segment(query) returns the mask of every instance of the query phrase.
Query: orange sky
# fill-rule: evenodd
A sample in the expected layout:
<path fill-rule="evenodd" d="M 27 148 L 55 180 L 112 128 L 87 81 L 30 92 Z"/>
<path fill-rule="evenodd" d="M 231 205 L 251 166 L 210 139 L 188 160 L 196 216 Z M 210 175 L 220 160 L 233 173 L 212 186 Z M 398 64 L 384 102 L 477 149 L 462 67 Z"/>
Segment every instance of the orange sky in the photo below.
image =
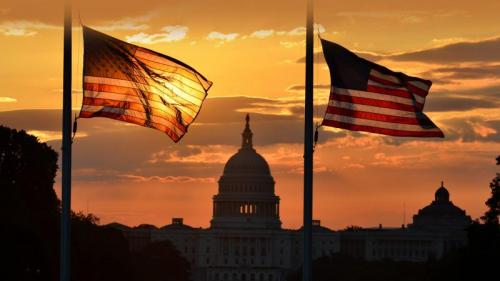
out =
<path fill-rule="evenodd" d="M 217 192 L 217 180 L 227 159 L 237 150 L 245 112 L 250 112 L 257 150 L 268 160 L 277 183 L 276 190 L 281 199 L 282 219 L 285 227 L 297 227 L 301 224 L 302 186 L 302 114 L 304 66 L 300 61 L 304 54 L 304 1 L 152 1 L 75 1 L 74 56 L 74 108 L 79 108 L 81 97 L 82 38 L 77 13 L 85 24 L 119 38 L 175 57 L 193 66 L 214 83 L 199 117 L 185 138 L 178 145 L 157 131 L 99 118 L 79 121 L 79 136 L 74 145 L 73 207 L 77 210 L 90 211 L 101 217 L 103 223 L 118 221 L 132 225 L 142 223 L 167 224 L 173 216 L 184 217 L 186 222 L 194 226 L 208 226 L 211 215 L 211 196 Z M 433 80 L 434 84 L 426 103 L 426 112 L 444 131 L 447 138 L 440 140 L 405 139 L 327 129 L 320 132 L 320 143 L 316 150 L 315 199 L 314 216 L 333 229 L 352 225 L 400 225 L 405 218 L 410 223 L 412 214 L 431 201 L 435 190 L 443 179 L 450 192 L 452 200 L 475 218 L 482 214 L 490 180 L 495 174 L 494 158 L 500 153 L 500 28 L 498 20 L 499 1 L 326 1 L 316 1 L 316 23 L 322 37 L 339 43 L 395 70 Z M 56 149 L 60 148 L 59 113 L 53 109 L 61 108 L 62 68 L 62 1 L 49 1 L 41 7 L 38 1 L 3 0 L 0 4 L 0 62 L 0 124 L 31 131 Z M 328 93 L 329 78 L 326 66 L 318 56 L 315 71 L 317 118 L 321 117 Z"/>

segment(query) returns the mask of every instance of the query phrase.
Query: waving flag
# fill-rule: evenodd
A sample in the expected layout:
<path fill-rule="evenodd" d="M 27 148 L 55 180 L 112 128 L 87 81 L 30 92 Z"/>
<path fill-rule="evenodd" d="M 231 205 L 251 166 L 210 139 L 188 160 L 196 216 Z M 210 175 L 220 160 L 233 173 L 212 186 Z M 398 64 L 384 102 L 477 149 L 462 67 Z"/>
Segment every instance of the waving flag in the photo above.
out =
<path fill-rule="evenodd" d="M 330 70 L 331 82 L 331 89 L 329 101 L 322 125 L 358 131 L 363 131 L 393 136 L 410 137 L 444 137 L 442 131 L 422 112 L 432 81 L 410 76 L 400 72 L 393 72 L 387 68 L 361 58 L 340 45 L 322 39 L 323 54 Z"/>
<path fill-rule="evenodd" d="M 117 39 L 84 26 L 83 28 L 84 40 L 83 103 L 79 118 L 106 117 L 160 130 L 164 132 L 175 142 L 180 140 L 196 117 L 212 83 L 193 68 L 182 62 L 170 57 Z"/>

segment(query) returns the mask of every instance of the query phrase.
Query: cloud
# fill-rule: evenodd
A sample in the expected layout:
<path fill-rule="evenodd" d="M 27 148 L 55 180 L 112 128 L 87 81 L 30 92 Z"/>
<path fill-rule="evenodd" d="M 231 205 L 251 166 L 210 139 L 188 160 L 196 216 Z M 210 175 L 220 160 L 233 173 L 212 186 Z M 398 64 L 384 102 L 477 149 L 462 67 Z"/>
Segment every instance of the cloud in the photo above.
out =
<path fill-rule="evenodd" d="M 500 131 L 500 118 L 486 118 L 481 116 L 473 115 L 472 116 L 456 117 L 452 117 L 444 118 L 439 121 L 440 125 L 444 131 L 446 140 L 468 142 L 491 142 L 500 143 L 500 134 L 497 133 Z"/>
<path fill-rule="evenodd" d="M 105 31 L 128 30 L 144 30 L 150 27 L 146 22 L 153 18 L 154 15 L 151 13 L 146 15 L 137 17 L 127 17 L 117 20 L 109 21 L 104 24 L 95 26 L 97 30 Z"/>
<path fill-rule="evenodd" d="M 377 61 L 386 58 L 390 58 L 389 56 L 372 52 L 350 50 L 360 57 L 368 60 L 376 62 Z M 323 64 L 326 63 L 324 56 L 322 52 L 315 52 L 314 55 L 314 63 L 319 63 Z M 305 63 L 305 57 L 302 57 L 298 59 L 295 61 L 298 63 Z"/>
<path fill-rule="evenodd" d="M 302 91 L 306 88 L 305 87 L 304 85 L 300 85 L 294 84 L 296 85 L 292 85 L 287 88 L 286 91 L 291 92 L 298 91 Z M 326 90 L 330 90 L 330 85 L 328 84 L 317 84 L 313 85 L 314 90 L 315 89 Z"/>
<path fill-rule="evenodd" d="M 302 41 L 280 41 L 280 45 L 286 48 L 302 47 L 305 46 L 305 40 L 300 40 Z"/>
<path fill-rule="evenodd" d="M 138 175 L 125 174 L 120 177 L 131 180 L 135 182 L 150 182 L 155 181 L 161 183 L 215 183 L 216 179 L 212 177 L 200 177 L 178 176 L 151 176 L 147 177 Z"/>
<path fill-rule="evenodd" d="M 479 41 L 469 41 L 454 43 L 438 47 L 430 48 L 422 50 L 393 54 L 379 54 L 371 52 L 358 51 L 353 50 L 357 55 L 371 61 L 385 60 L 417 62 L 446 64 L 455 63 L 466 63 L 481 62 L 485 63 L 500 62 L 500 37 L 491 39 L 487 39 Z M 314 59 L 315 63 L 325 63 L 325 62 L 322 52 L 317 52 Z M 295 62 L 300 63 L 305 63 L 305 57 L 301 57 Z"/>
<path fill-rule="evenodd" d="M 414 24 L 421 23 L 428 15 L 427 13 L 419 11 L 411 11 L 400 10 L 396 11 L 383 11 L 363 12 L 365 11 L 357 12 L 342 12 L 337 14 L 338 16 L 343 17 L 349 18 L 353 22 L 358 18 L 369 18 L 385 20 L 391 20 L 396 21 L 400 23 L 407 24 Z"/>
<path fill-rule="evenodd" d="M 178 25 L 174 26 L 166 26 L 161 29 L 162 33 L 150 34 L 142 32 L 131 36 L 127 36 L 126 39 L 127 42 L 131 43 L 154 44 L 164 42 L 173 42 L 182 40 L 186 37 L 188 30 L 188 26 L 183 26 Z"/>
<path fill-rule="evenodd" d="M 0 103 L 14 103 L 18 101 L 14 98 L 6 97 L 0 97 Z"/>
<path fill-rule="evenodd" d="M 54 25 L 50 25 L 45 23 L 30 21 L 20 20 L 18 21 L 8 21 L 0 23 L 0 33 L 6 36 L 13 36 L 26 37 L 33 36 L 37 34 L 39 30 L 53 29 L 57 29 L 58 27 Z"/>
<path fill-rule="evenodd" d="M 27 133 L 35 136 L 42 142 L 47 142 L 56 140 L 60 140 L 62 139 L 62 135 L 61 131 L 38 130 L 37 130 L 28 130 Z M 75 136 L 75 138 L 81 138 L 86 137 L 89 135 L 83 131 L 79 131 Z"/>
<path fill-rule="evenodd" d="M 262 39 L 267 38 L 274 36 L 286 37 L 297 37 L 301 36 L 301 37 L 305 36 L 306 32 L 306 27 L 300 26 L 289 30 L 285 30 L 277 31 L 273 29 L 266 29 L 254 31 L 254 32 L 247 36 L 243 36 L 242 39 L 246 39 L 247 37 L 254 38 Z M 286 48 L 302 47 L 305 46 L 305 40 L 296 41 L 280 40 L 280 45 Z M 314 24 L 314 31 L 315 35 L 318 32 L 322 33 L 326 31 L 323 25 L 319 24 Z"/>
<path fill-rule="evenodd" d="M 277 31 L 276 34 L 280 36 L 305 36 L 306 32 L 306 27 L 302 26 L 291 29 L 292 30 L 287 31 Z M 325 27 L 323 25 L 315 23 L 313 27 L 314 33 L 317 34 L 317 32 L 322 33 L 326 31 Z"/>
<path fill-rule="evenodd" d="M 274 35 L 275 31 L 272 29 L 268 29 L 266 30 L 258 30 L 254 32 L 251 34 L 250 35 L 251 38 L 257 38 L 261 39 L 269 37 L 273 35 Z"/>
<path fill-rule="evenodd" d="M 126 170 L 131 169 L 139 163 L 145 167 L 176 164 L 195 166 L 196 161 L 220 165 L 233 153 L 233 149 L 241 142 L 242 125 L 246 113 L 250 112 L 255 144 L 263 146 L 281 143 L 301 143 L 303 139 L 303 97 L 292 95 L 286 98 L 274 99 L 251 97 L 208 97 L 195 123 L 183 140 L 181 146 L 172 146 L 158 131 L 104 118 L 79 119 L 79 132 L 85 132 L 88 136 L 75 142 L 75 146 L 86 165 L 97 165 L 104 168 L 110 165 L 117 165 Z M 499 134 L 489 134 L 484 138 L 474 132 L 470 122 L 500 131 L 500 115 L 494 111 L 499 107 L 498 87 L 469 91 L 435 92 L 427 99 L 425 111 L 438 126 L 442 126 L 448 139 L 456 139 L 489 141 L 499 137 Z M 60 112 L 56 110 L 24 110 L 21 111 L 0 112 L 0 119 L 4 125 L 26 130 L 59 132 L 60 128 Z M 320 133 L 320 144 L 334 138 L 341 138 L 347 135 L 362 136 L 363 134 L 339 129 L 322 127 Z M 315 102 L 315 117 L 321 121 L 328 95 L 327 85 L 316 85 L 320 89 Z M 127 147 L 135 147 L 126 151 L 127 160 L 116 163 L 105 156 L 115 149 L 117 142 Z M 104 156 L 99 162 L 90 161 L 89 155 Z M 302 85 L 294 85 L 289 88 L 299 91 Z M 56 148 L 60 145 L 55 138 L 51 142 Z M 144 139 L 149 140 L 148 145 L 144 145 Z M 399 140 L 394 145 L 408 140 Z"/>
<path fill-rule="evenodd" d="M 235 40 L 240 35 L 237 33 L 230 33 L 226 34 L 219 32 L 213 31 L 208 34 L 206 38 L 208 40 L 217 40 L 221 42 L 221 43 L 225 42 L 229 42 Z"/>
<path fill-rule="evenodd" d="M 497 133 L 497 130 L 494 128 L 488 127 L 487 125 L 477 122 L 469 121 L 469 123 L 472 127 L 474 132 L 478 135 L 484 138 L 489 137 L 487 136 L 493 135 Z"/>
<path fill-rule="evenodd" d="M 204 164 L 221 164 L 226 162 L 234 148 L 220 145 L 209 145 L 205 146 L 195 145 L 186 145 L 185 147 L 175 150 L 163 150 L 153 153 L 148 161 L 149 164 L 166 163 L 173 163 Z"/>
<path fill-rule="evenodd" d="M 441 79 L 448 80 L 471 79 L 478 79 L 493 78 L 500 79 L 500 64 L 479 64 L 477 65 L 469 66 L 465 66 L 443 67 L 433 68 L 421 74 L 423 76 L 427 77 L 432 76 L 436 76 Z"/>
<path fill-rule="evenodd" d="M 487 62 L 500 61 L 500 37 L 496 38 L 471 42 L 461 42 L 424 50 L 411 52 L 390 56 L 390 60 L 403 61 L 416 61 L 434 63 L 446 63 L 469 62 Z"/>
<path fill-rule="evenodd" d="M 291 30 L 287 31 L 279 31 L 278 30 L 277 35 L 284 36 L 302 36 L 306 34 L 306 28 L 302 26 L 303 27 L 297 27 Z"/>
<path fill-rule="evenodd" d="M 436 93 L 428 97 L 426 103 L 424 111 L 431 112 L 461 111 L 465 111 L 480 108 L 497 108 L 500 104 L 497 100 L 487 99 L 482 99 L 474 97 L 464 97 L 449 95 L 440 95 Z"/>

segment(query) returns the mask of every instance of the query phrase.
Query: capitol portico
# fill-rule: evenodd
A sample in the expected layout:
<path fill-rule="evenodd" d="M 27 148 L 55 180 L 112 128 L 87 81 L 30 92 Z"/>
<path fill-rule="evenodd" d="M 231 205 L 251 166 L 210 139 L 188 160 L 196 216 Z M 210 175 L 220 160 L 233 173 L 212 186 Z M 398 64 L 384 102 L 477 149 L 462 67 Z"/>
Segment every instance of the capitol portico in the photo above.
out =
<path fill-rule="evenodd" d="M 185 224 L 182 218 L 172 218 L 172 223 L 159 228 L 148 226 L 130 227 L 116 223 L 108 225 L 120 229 L 128 240 L 131 249 L 139 249 L 151 241 L 170 240 L 187 260 L 191 261 L 194 281 L 212 281 L 271 281 L 286 280 L 287 274 L 302 267 L 302 229 L 282 229 L 280 217 L 280 199 L 275 193 L 275 183 L 268 163 L 254 148 L 249 116 L 247 115 L 240 149 L 227 162 L 218 183 L 218 193 L 213 198 L 213 213 L 209 228 L 195 228 Z M 320 225 L 319 221 L 313 221 L 313 258 L 332 255 L 339 252 L 369 260 L 394 259 L 418 262 L 425 261 L 432 257 L 438 258 L 466 243 L 465 229 L 471 221 L 464 211 L 454 205 L 449 199 L 449 193 L 442 184 L 436 193 L 434 201 L 413 217 L 413 224 L 399 228 L 375 228 L 334 231 Z"/>

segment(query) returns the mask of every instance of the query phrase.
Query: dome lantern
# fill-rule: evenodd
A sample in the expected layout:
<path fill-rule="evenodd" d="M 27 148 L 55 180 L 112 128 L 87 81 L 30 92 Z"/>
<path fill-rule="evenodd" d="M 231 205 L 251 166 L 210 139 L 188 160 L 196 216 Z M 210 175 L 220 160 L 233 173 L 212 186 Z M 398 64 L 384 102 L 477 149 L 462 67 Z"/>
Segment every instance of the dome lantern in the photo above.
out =
<path fill-rule="evenodd" d="M 253 134 L 250 128 L 250 123 L 249 125 L 250 118 L 248 113 L 245 118 L 246 122 L 245 128 L 242 134 L 242 145 L 241 149 L 253 149 L 252 140 Z"/>
<path fill-rule="evenodd" d="M 435 202 L 440 203 L 446 203 L 450 201 L 449 198 L 450 196 L 448 191 L 444 186 L 443 180 L 442 182 L 441 180 L 441 185 L 438 189 L 435 194 Z"/>

